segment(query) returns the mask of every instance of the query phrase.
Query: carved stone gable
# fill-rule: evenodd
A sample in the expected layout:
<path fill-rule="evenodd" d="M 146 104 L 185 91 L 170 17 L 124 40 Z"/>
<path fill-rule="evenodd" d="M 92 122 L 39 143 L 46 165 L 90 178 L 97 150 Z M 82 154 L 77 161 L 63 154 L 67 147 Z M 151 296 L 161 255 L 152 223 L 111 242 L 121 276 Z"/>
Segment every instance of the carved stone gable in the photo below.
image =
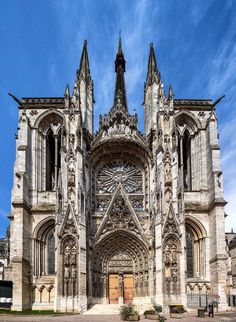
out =
<path fill-rule="evenodd" d="M 78 230 L 79 232 L 78 227 L 76 217 L 75 217 L 73 208 L 71 204 L 72 203 L 69 203 L 67 208 L 66 215 L 65 215 L 59 235 L 63 236 L 68 235 L 72 235 L 77 236 L 79 235 Z"/>
<path fill-rule="evenodd" d="M 122 195 L 118 195 L 115 200 L 113 204 L 112 208 L 110 212 L 105 226 L 103 230 L 103 234 L 114 231 L 118 229 L 120 229 L 134 232 L 138 234 L 140 231 L 136 223 L 134 218 L 129 209 Z"/>
<path fill-rule="evenodd" d="M 163 231 L 163 235 L 165 236 L 169 234 L 175 235 L 179 237 L 180 235 L 180 233 L 177 220 L 174 211 L 173 206 L 174 205 L 170 204 L 169 211 L 166 220 L 164 224 Z"/>

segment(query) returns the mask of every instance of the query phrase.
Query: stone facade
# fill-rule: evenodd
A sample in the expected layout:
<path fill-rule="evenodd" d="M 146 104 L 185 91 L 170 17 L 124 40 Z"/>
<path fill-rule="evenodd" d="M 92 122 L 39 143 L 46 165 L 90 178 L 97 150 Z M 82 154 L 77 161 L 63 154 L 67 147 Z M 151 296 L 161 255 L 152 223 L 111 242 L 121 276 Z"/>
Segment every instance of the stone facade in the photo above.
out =
<path fill-rule="evenodd" d="M 228 295 L 229 305 L 235 307 L 236 307 L 236 234 L 233 230 L 229 233 L 226 233 L 226 243 L 228 254 L 228 267 L 227 271 L 228 275 L 227 283 L 228 291 Z"/>
<path fill-rule="evenodd" d="M 99 131 L 93 134 L 93 83 L 90 72 L 86 41 L 83 48 L 80 64 L 72 94 L 67 84 L 64 97 L 50 98 L 24 98 L 19 102 L 19 116 L 11 215 L 10 263 L 6 271 L 7 278 L 13 280 L 13 309 L 52 309 L 56 311 L 81 312 L 87 309 L 88 304 L 101 303 L 123 303 L 150 304 L 154 301 L 165 306 L 171 303 L 181 303 L 189 307 L 199 306 L 202 295 L 209 300 L 220 295 L 220 308 L 226 307 L 226 277 L 227 255 L 225 246 L 223 182 L 220 161 L 215 104 L 210 100 L 175 99 L 171 85 L 167 96 L 158 70 L 153 45 L 150 46 L 147 76 L 144 87 L 144 135 L 138 130 L 136 114 L 130 115 L 128 111 L 124 75 L 126 65 L 120 39 L 115 62 L 116 81 L 113 106 L 108 114 L 100 116 Z"/>
<path fill-rule="evenodd" d="M 7 233 L 5 238 L 0 238 L 0 280 L 4 280 L 4 268 L 8 265 L 9 261 L 9 237 L 10 239 L 9 233 L 9 229 L 7 229 Z"/>

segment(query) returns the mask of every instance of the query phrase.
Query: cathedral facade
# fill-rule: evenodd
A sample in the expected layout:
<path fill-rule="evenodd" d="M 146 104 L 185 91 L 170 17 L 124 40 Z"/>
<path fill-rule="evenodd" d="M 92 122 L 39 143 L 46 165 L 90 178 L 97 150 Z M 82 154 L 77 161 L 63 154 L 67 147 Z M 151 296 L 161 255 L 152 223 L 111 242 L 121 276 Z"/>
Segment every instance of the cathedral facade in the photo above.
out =
<path fill-rule="evenodd" d="M 216 103 L 203 99 L 175 99 L 171 85 L 167 96 L 157 66 L 153 43 L 150 47 L 146 80 L 144 84 L 144 134 L 139 131 L 137 114 L 129 114 L 126 93 L 124 76 L 126 65 L 120 38 L 115 61 L 116 78 L 113 105 L 108 114 L 100 116 L 98 133 L 93 133 L 94 89 L 90 72 L 86 41 L 84 45 L 72 94 L 67 84 L 64 97 L 36 98 L 24 98 L 19 102 L 19 117 L 10 220 L 10 263 L 5 271 L 5 278 L 13 281 L 13 309 L 53 309 L 59 312 L 84 312 L 91 304 L 118 304 L 129 303 L 149 305 L 154 302 L 166 306 L 172 303 L 182 303 L 186 307 L 196 307 L 216 297 L 222 309 L 226 306 L 227 253 L 225 248 L 224 207 L 223 187 L 215 108 Z"/>

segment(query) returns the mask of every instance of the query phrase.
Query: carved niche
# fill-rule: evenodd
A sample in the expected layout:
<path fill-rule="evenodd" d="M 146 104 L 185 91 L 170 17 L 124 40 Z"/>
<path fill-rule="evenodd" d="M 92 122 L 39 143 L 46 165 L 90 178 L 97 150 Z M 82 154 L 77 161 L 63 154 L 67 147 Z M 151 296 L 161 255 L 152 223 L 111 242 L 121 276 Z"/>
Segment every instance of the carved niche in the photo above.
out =
<path fill-rule="evenodd" d="M 179 294 L 179 263 L 178 248 L 177 241 L 174 237 L 169 237 L 165 243 L 164 248 L 164 276 L 165 280 L 164 285 L 164 293 L 168 295 L 172 295 L 171 294 L 175 295 Z"/>
<path fill-rule="evenodd" d="M 63 244 L 63 295 L 66 296 L 74 296 L 78 294 L 77 279 L 77 257 L 78 249 L 76 241 L 74 237 L 70 236 L 67 236 Z"/>
<path fill-rule="evenodd" d="M 68 173 L 68 185 L 70 186 L 74 186 L 75 184 L 75 157 L 74 148 L 75 138 L 74 134 L 70 134 L 69 137 L 69 146 L 68 153 L 66 158 Z M 68 193 L 69 194 L 68 198 L 70 199 L 70 194 Z"/>

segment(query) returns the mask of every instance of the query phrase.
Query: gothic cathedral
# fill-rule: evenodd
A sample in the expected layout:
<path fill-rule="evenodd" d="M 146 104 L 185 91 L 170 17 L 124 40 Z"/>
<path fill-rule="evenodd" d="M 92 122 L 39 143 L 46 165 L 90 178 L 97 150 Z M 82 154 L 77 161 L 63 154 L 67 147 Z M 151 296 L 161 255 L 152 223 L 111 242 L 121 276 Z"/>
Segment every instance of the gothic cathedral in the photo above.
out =
<path fill-rule="evenodd" d="M 203 99 L 175 99 L 171 85 L 167 96 L 157 66 L 153 44 L 150 45 L 147 74 L 144 86 L 144 133 L 139 132 L 137 113 L 129 115 L 124 76 L 126 65 L 120 38 L 115 61 L 116 78 L 113 105 L 108 113 L 100 116 L 98 133 L 93 132 L 94 95 L 93 83 L 90 72 L 86 40 L 84 45 L 72 95 L 67 84 L 64 97 L 36 98 L 24 98 L 19 102 L 19 117 L 10 220 L 10 263 L 5 272 L 8 279 L 13 281 L 13 309 L 53 309 L 58 312 L 84 312 L 91 304 L 118 304 L 129 303 L 149 305 L 154 302 L 166 306 L 172 303 L 182 303 L 186 307 L 195 307 L 217 294 L 222 309 L 226 306 L 226 270 L 227 256 L 225 248 L 224 207 L 223 187 L 215 108 L 216 103 Z"/>

